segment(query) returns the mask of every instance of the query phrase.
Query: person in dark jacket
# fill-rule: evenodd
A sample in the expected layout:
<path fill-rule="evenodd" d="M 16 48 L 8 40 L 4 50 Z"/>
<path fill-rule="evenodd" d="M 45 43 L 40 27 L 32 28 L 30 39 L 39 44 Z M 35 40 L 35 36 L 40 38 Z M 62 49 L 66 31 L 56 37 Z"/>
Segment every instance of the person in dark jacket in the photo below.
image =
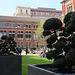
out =
<path fill-rule="evenodd" d="M 21 55 L 22 50 L 20 46 L 18 49 L 19 54 Z"/>
<path fill-rule="evenodd" d="M 28 47 L 26 47 L 26 56 L 28 52 Z"/>

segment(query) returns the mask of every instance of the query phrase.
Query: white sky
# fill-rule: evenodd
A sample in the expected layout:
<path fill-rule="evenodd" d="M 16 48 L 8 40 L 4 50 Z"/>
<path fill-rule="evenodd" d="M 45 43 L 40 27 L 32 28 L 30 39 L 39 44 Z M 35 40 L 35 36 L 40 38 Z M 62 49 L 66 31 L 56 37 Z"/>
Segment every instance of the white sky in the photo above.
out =
<path fill-rule="evenodd" d="M 13 16 L 13 15 L 16 11 L 16 6 L 30 7 L 33 8 L 43 7 L 48 8 L 55 8 L 57 10 L 62 10 L 62 6 L 60 2 L 63 0 L 0 0 L 0 15 L 9 16 Z"/>

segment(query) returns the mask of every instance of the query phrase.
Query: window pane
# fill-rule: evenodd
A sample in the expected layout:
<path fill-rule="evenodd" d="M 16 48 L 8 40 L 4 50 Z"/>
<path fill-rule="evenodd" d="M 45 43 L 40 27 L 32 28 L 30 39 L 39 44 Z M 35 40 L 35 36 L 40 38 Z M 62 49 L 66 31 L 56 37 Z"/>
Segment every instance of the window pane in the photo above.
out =
<path fill-rule="evenodd" d="M 29 25 L 29 28 L 31 28 L 31 25 Z"/>
<path fill-rule="evenodd" d="M 34 30 L 36 28 L 34 24 Z"/>
<path fill-rule="evenodd" d="M 4 27 L 6 27 L 6 24 L 4 24 Z"/>
<path fill-rule="evenodd" d="M 9 25 L 10 29 L 12 26 L 10 23 Z"/>
<path fill-rule="evenodd" d="M 4 35 L 6 35 L 6 31 L 4 31 Z"/>
<path fill-rule="evenodd" d="M 12 34 L 13 38 L 15 38 L 15 32 L 14 30 Z"/>
<path fill-rule="evenodd" d="M 34 31 L 33 36 L 34 40 L 35 39 L 36 35 Z"/>
<path fill-rule="evenodd" d="M 18 31 L 18 38 L 20 38 L 20 31 Z"/>
<path fill-rule="evenodd" d="M 31 10 L 31 14 L 34 14 L 33 10 L 32 12 Z"/>
<path fill-rule="evenodd" d="M 41 12 L 41 15 L 44 15 L 44 12 Z"/>
<path fill-rule="evenodd" d="M 29 32 L 29 38 L 31 38 L 31 32 Z"/>
<path fill-rule="evenodd" d="M 13 29 L 15 26 L 15 24 L 13 24 Z"/>
<path fill-rule="evenodd" d="M 23 28 L 23 25 L 21 25 L 21 28 Z"/>
<path fill-rule="evenodd" d="M 21 10 L 21 15 L 22 13 L 22 8 Z"/>
<path fill-rule="evenodd" d="M 28 25 L 26 25 L 26 28 L 28 28 Z"/>
<path fill-rule="evenodd" d="M 3 31 L 1 31 L 1 36 L 3 36 Z"/>
<path fill-rule="evenodd" d="M 1 27 L 3 27 L 3 24 L 1 24 Z"/>
<path fill-rule="evenodd" d="M 18 25 L 18 28 L 20 28 L 20 25 Z"/>
<path fill-rule="evenodd" d="M 26 32 L 26 38 L 28 38 L 28 32 Z"/>
<path fill-rule="evenodd" d="M 9 36 L 12 36 L 12 32 L 10 30 L 9 32 Z"/>
<path fill-rule="evenodd" d="M 23 38 L 23 32 L 21 32 L 21 38 Z"/>
<path fill-rule="evenodd" d="M 51 16 L 54 16 L 54 13 L 51 13 Z"/>
<path fill-rule="evenodd" d="M 28 13 L 28 10 L 26 10 L 26 13 Z"/>

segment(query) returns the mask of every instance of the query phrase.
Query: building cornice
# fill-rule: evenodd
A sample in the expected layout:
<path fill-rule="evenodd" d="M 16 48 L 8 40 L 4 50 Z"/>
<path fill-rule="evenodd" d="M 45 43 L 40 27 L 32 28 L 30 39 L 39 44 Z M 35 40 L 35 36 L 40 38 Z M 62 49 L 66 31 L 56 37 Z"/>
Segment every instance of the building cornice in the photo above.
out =
<path fill-rule="evenodd" d="M 42 19 L 39 18 L 30 18 L 20 17 L 8 16 L 0 16 L 0 22 L 8 22 L 21 23 L 37 23 L 41 21 Z M 43 20 L 47 20 L 45 19 L 43 19 Z"/>

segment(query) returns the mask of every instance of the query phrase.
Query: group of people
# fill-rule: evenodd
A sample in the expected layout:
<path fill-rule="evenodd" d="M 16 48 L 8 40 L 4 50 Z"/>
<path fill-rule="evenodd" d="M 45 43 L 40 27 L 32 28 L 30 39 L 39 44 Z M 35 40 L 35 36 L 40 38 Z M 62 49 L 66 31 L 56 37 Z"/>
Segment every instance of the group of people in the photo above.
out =
<path fill-rule="evenodd" d="M 45 49 L 42 53 L 41 51 L 40 57 L 46 58 L 46 51 Z"/>
<path fill-rule="evenodd" d="M 21 47 L 16 47 L 16 51 L 18 55 L 21 55 L 22 50 Z M 28 50 L 28 49 L 27 46 L 25 50 L 26 54 L 27 56 Z"/>

